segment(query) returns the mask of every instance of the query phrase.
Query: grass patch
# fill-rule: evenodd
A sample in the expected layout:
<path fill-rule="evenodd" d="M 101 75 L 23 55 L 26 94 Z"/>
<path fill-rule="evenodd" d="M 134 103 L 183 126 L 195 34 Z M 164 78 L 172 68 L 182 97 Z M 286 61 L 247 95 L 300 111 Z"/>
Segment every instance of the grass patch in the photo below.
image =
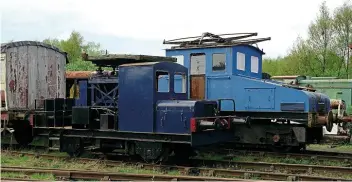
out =
<path fill-rule="evenodd" d="M 177 175 L 181 174 L 177 171 L 165 171 L 157 169 L 153 170 L 154 169 L 144 169 L 134 165 L 123 164 L 115 166 L 111 166 L 107 165 L 104 161 L 95 161 L 83 162 L 73 159 L 53 159 L 37 158 L 30 156 L 13 155 L 6 151 L 1 153 L 1 165 L 6 166 L 14 166 L 29 167 L 52 168 L 62 169 L 83 170 L 110 172 L 130 173 L 137 174 L 162 174 Z"/>
<path fill-rule="evenodd" d="M 278 163 L 294 164 L 311 165 L 330 166 L 347 166 L 351 164 L 347 162 L 340 162 L 323 160 L 323 161 L 318 160 L 314 159 L 307 159 L 287 158 L 278 158 L 266 156 L 260 156 L 262 157 L 256 156 L 237 156 L 232 158 L 232 161 L 240 161 L 255 162 L 259 162 Z"/>
<path fill-rule="evenodd" d="M 305 159 L 283 158 L 266 157 L 244 156 L 237 156 L 239 157 L 234 157 L 233 156 L 232 161 L 237 161 L 258 162 L 278 163 L 295 164 L 308 165 L 329 166 L 348 166 L 352 163 L 345 162 L 323 161 L 318 161 L 314 159 L 308 160 L 310 159 Z M 318 171 L 314 171 L 312 172 L 303 170 L 295 171 L 290 170 L 292 169 L 286 168 L 281 168 L 277 169 L 274 169 L 273 173 L 274 172 L 285 173 L 300 174 L 311 175 L 327 177 L 338 178 L 352 179 L 352 174 L 348 174 L 323 171 L 325 172 Z"/>
<path fill-rule="evenodd" d="M 351 166 L 351 162 L 346 161 L 346 162 L 341 161 L 327 160 L 307 159 L 291 158 L 287 158 L 283 156 L 277 156 L 279 157 L 271 156 L 262 156 L 254 154 L 255 155 L 248 153 L 242 153 L 234 154 L 230 152 L 229 153 L 228 155 L 221 155 L 213 153 L 203 153 L 196 157 L 196 158 L 200 159 L 217 160 L 241 161 L 248 162 L 260 162 L 277 163 L 298 164 L 309 165 L 313 165 L 334 166 Z"/>
<path fill-rule="evenodd" d="M 319 144 L 309 144 L 311 145 L 307 145 L 307 150 L 323 151 L 334 152 L 339 152 L 352 153 L 352 144 L 347 144 L 335 145 Z"/>
<path fill-rule="evenodd" d="M 73 159 L 54 159 L 36 158 L 31 156 L 15 155 L 3 150 L 1 157 L 1 165 L 8 166 L 34 167 L 49 168 L 71 169 L 80 170 L 86 170 L 108 172 L 114 172 L 138 174 L 157 174 L 180 175 L 184 175 L 184 173 L 177 170 L 161 169 L 158 168 L 154 169 L 147 169 L 131 164 L 122 164 L 115 166 L 106 165 L 104 161 L 94 161 L 84 162 Z M 206 153 L 197 158 L 220 160 L 226 157 L 230 161 L 237 161 L 260 162 L 280 163 L 301 164 L 319 165 L 342 166 L 350 165 L 350 163 L 327 161 L 319 161 L 312 159 L 310 160 L 306 159 L 282 158 L 263 156 L 258 156 L 244 155 L 240 154 L 234 157 L 234 156 L 217 155 Z M 291 171 L 288 169 L 275 169 L 273 172 L 300 174 L 319 176 L 352 179 L 352 174 L 331 173 L 313 172 L 309 173 L 306 171 Z M 43 178 L 43 180 L 50 180 L 52 179 L 45 179 L 51 176 L 40 176 L 40 174 L 36 174 L 37 176 L 30 175 L 29 177 L 24 174 L 18 173 L 14 173 L 21 176 L 11 177 L 14 178 L 19 178 L 34 179 Z M 260 177 L 256 176 L 251 176 L 246 179 L 255 179 L 260 180 Z M 61 155 L 66 155 L 66 153 L 53 152 L 54 154 Z M 238 168 L 239 169 L 250 171 L 254 169 Z M 201 176 L 209 176 L 206 174 L 198 174 Z M 219 177 L 227 177 L 231 178 L 231 176 L 216 176 Z M 265 171 L 268 169 L 259 169 Z M 10 176 L 14 174 L 6 174 Z"/>
<path fill-rule="evenodd" d="M 1 175 L 2 178 L 9 178 L 24 179 L 37 180 L 41 180 L 54 181 L 55 179 L 54 175 L 50 174 L 42 174 L 36 173 L 29 175 L 27 175 L 23 173 L 4 172 L 2 172 Z"/>
<path fill-rule="evenodd" d="M 306 159 L 289 158 L 281 157 L 261 156 L 246 154 L 248 155 L 239 154 L 235 156 L 232 155 L 228 156 L 223 156 L 209 153 L 205 153 L 196 158 L 202 159 L 217 160 L 223 160 L 243 162 L 259 162 L 276 163 L 297 164 L 308 165 L 331 166 L 351 166 L 351 162 L 339 162 L 326 160 Z M 286 173 L 299 174 L 319 176 L 327 177 L 338 178 L 352 179 L 352 174 L 337 173 L 335 172 L 307 171 L 303 170 L 297 171 L 293 171 L 288 168 L 281 168 L 279 169 L 275 169 L 271 172 Z M 264 168 L 262 169 L 256 168 L 249 168 L 237 166 L 233 166 L 234 169 L 241 170 L 247 170 L 249 171 L 254 170 L 267 171 L 272 169 L 268 169 Z"/>

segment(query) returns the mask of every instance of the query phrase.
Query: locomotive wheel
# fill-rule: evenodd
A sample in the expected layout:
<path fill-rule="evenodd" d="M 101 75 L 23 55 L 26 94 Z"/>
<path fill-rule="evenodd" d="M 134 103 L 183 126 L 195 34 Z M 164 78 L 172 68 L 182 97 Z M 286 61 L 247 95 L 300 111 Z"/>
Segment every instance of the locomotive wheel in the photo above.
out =
<path fill-rule="evenodd" d="M 168 148 L 164 148 L 162 153 L 158 158 L 156 161 L 158 163 L 159 163 L 167 161 L 170 154 L 170 149 Z"/>
<path fill-rule="evenodd" d="M 72 149 L 69 151 L 66 152 L 68 153 L 70 157 L 78 157 L 83 153 L 83 149 L 82 151 L 81 147 L 77 146 L 72 146 Z"/>
<path fill-rule="evenodd" d="M 141 142 L 136 142 L 136 154 L 138 155 L 144 160 L 149 163 L 158 163 L 162 162 L 167 161 L 171 151 L 169 146 L 161 143 Z"/>
<path fill-rule="evenodd" d="M 82 144 L 80 138 L 67 138 L 69 139 L 65 139 L 66 144 L 65 145 L 65 150 L 70 156 L 71 157 L 77 157 L 81 156 L 82 152 L 83 154 L 84 149 Z"/>
<path fill-rule="evenodd" d="M 142 158 L 148 163 L 150 163 L 159 164 L 163 162 L 166 162 L 168 160 L 170 153 L 170 149 L 168 148 L 163 148 L 160 155 L 155 159 L 150 159 Z"/>
<path fill-rule="evenodd" d="M 26 146 L 32 142 L 33 140 L 33 135 L 32 130 L 33 128 L 28 121 L 22 120 L 20 121 L 15 121 L 16 123 L 14 127 L 14 136 L 15 138 L 17 143 L 22 146 Z"/>
<path fill-rule="evenodd" d="M 195 153 L 190 146 L 186 145 L 188 146 L 183 146 L 181 145 L 174 149 L 175 157 L 178 159 L 182 160 L 187 159 L 192 156 L 195 156 Z"/>
<path fill-rule="evenodd" d="M 189 146 L 179 145 L 181 146 L 176 146 L 176 148 L 174 148 L 174 153 L 175 157 L 174 159 L 176 164 L 184 165 L 189 164 L 189 159 L 191 156 L 195 156 L 197 155 L 193 149 Z"/>

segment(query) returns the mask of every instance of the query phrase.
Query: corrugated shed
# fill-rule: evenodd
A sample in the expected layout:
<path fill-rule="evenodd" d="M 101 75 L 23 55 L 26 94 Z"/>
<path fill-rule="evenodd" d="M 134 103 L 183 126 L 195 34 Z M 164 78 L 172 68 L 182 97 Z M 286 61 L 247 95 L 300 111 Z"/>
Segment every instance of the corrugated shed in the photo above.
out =
<path fill-rule="evenodd" d="M 12 42 L 1 47 L 2 52 L 6 53 L 6 80 L 7 90 L 6 88 L 8 107 L 9 110 L 21 110 L 34 109 L 35 99 L 58 98 L 64 98 L 66 94 L 65 66 L 67 61 L 67 54 L 52 46 L 40 42 L 28 41 L 23 41 L 19 42 Z"/>

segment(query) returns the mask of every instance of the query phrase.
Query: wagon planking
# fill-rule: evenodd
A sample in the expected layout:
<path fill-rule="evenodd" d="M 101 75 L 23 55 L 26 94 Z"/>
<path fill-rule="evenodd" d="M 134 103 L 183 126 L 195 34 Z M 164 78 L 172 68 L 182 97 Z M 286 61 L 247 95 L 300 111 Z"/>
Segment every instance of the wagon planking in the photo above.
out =
<path fill-rule="evenodd" d="M 58 98 L 64 98 L 66 94 L 65 82 L 65 66 L 67 62 L 67 54 L 52 46 L 41 42 L 31 41 L 20 41 L 18 42 L 14 42 L 3 44 L 1 46 L 1 53 L 4 58 L 6 71 L 3 71 L 6 76 L 6 95 L 7 107 L 9 111 L 33 110 L 35 106 L 35 99 Z"/>

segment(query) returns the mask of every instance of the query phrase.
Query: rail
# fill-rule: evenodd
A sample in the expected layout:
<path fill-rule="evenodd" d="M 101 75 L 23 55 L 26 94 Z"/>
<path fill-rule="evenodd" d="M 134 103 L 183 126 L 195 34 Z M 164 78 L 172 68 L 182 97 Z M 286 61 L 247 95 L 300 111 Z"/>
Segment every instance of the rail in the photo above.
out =
<path fill-rule="evenodd" d="M 102 181 L 111 180 L 164 180 L 162 181 L 171 180 L 183 180 L 204 181 L 232 181 L 237 180 L 232 178 L 221 178 L 209 177 L 189 176 L 167 175 L 145 174 L 137 174 L 104 172 L 98 172 L 78 170 L 57 169 L 39 168 L 30 168 L 14 166 L 1 166 L 2 173 L 5 172 L 17 173 L 34 174 L 40 173 L 41 174 L 52 174 L 56 177 L 60 179 L 67 179 L 90 180 L 104 180 Z"/>
<path fill-rule="evenodd" d="M 254 149 L 248 148 L 250 149 L 230 149 L 232 144 L 231 143 L 225 144 L 218 147 L 218 149 L 209 149 L 208 151 L 216 155 L 223 155 L 225 159 L 231 157 L 247 155 L 250 155 L 262 157 L 267 156 L 265 157 L 286 158 L 303 159 L 316 160 L 320 161 L 327 160 L 341 162 L 352 162 L 352 153 L 330 152 L 324 151 L 320 151 L 308 150 L 298 153 L 286 153 L 270 152 L 263 150 L 257 149 L 259 148 Z M 23 148 L 18 145 L 14 144 L 13 145 L 1 143 L 2 149 L 9 148 Z M 23 149 L 47 149 L 47 147 L 43 146 L 28 146 Z M 99 153 L 91 152 L 97 154 Z"/>
<path fill-rule="evenodd" d="M 131 165 L 135 165 L 140 168 L 145 169 L 177 170 L 186 175 L 200 175 L 200 174 L 208 176 L 223 176 L 249 179 L 254 177 L 266 180 L 292 180 L 292 179 L 308 181 L 319 180 L 328 180 L 330 181 L 339 180 L 343 181 L 348 179 L 325 177 L 318 176 L 313 174 L 317 172 L 321 172 L 326 173 L 326 172 L 344 174 L 352 174 L 352 167 L 321 166 L 315 165 L 306 165 L 292 164 L 276 163 L 254 162 L 230 161 L 207 160 L 199 159 L 191 159 L 190 162 L 191 167 L 187 166 L 163 165 L 159 165 L 133 162 Z M 11 153 L 41 157 L 49 159 L 67 158 L 63 156 L 56 156 L 44 154 L 22 153 L 24 152 L 13 152 Z M 115 167 L 122 164 L 129 164 L 132 162 L 105 160 L 101 160 L 107 167 Z M 96 159 L 84 158 L 78 158 L 76 161 L 86 162 L 97 161 Z M 278 173 L 278 171 L 284 171 L 284 173 Z M 229 168 L 231 169 L 224 169 Z"/>
<path fill-rule="evenodd" d="M 305 151 L 305 153 L 282 153 L 272 152 L 260 151 L 256 151 L 238 150 L 226 149 L 222 151 L 220 151 L 216 154 L 226 154 L 227 156 L 228 157 L 240 155 L 255 155 L 263 157 L 265 156 L 270 157 L 281 158 L 285 158 L 306 159 L 312 159 L 320 161 L 327 160 L 342 162 L 352 162 L 352 153 L 341 153 L 333 152 L 313 151 Z"/>

